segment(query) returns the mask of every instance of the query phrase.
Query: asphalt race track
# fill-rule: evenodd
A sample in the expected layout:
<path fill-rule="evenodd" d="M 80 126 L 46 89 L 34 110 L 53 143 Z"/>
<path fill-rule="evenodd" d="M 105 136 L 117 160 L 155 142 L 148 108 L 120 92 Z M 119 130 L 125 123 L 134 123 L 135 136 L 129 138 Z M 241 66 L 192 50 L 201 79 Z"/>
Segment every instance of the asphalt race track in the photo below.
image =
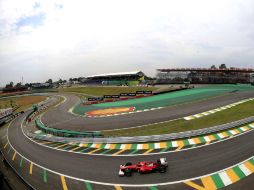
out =
<path fill-rule="evenodd" d="M 124 157 L 125 156 L 103 156 L 78 154 L 60 151 L 41 146 L 28 139 L 23 133 L 21 129 L 21 124 L 25 116 L 23 115 L 15 119 L 10 125 L 8 129 L 8 140 L 13 147 L 26 158 L 32 162 L 51 170 L 64 175 L 96 182 L 118 184 L 153 184 L 171 182 L 192 178 L 215 172 L 239 163 L 253 156 L 254 154 L 254 145 L 253 141 L 254 135 L 254 130 L 239 136 L 217 143 L 184 151 L 165 153 L 161 155 L 144 155 Z M 146 112 L 127 115 L 101 118 L 90 118 L 75 116 L 67 111 L 80 99 L 73 95 L 65 94 L 66 100 L 64 103 L 44 114 L 42 120 L 46 125 L 61 128 L 76 130 L 100 130 L 130 127 L 178 118 L 209 110 L 247 98 L 254 97 L 254 92 L 244 92 L 240 93 L 236 92 L 227 95 L 214 98 L 203 101 L 197 102 Z M 155 161 L 160 157 L 166 157 L 169 165 L 167 172 L 163 174 L 159 173 L 155 173 L 144 175 L 134 173 L 133 177 L 118 177 L 119 165 L 128 162 L 136 162 L 145 160 L 150 161 Z M 254 176 L 252 175 L 237 183 L 227 187 L 224 189 L 240 189 L 244 186 L 247 189 L 254 185 Z M 169 189 L 194 189 L 180 184 L 172 184 Z M 56 181 L 54 188 L 59 189 L 63 189 Z M 34 182 L 40 184 L 40 182 L 35 180 Z M 53 182 L 58 179 L 52 178 Z"/>
<path fill-rule="evenodd" d="M 175 106 L 152 111 L 138 113 L 126 115 L 100 118 L 90 118 L 78 116 L 72 114 L 67 111 L 80 100 L 76 95 L 65 94 L 66 100 L 63 104 L 50 111 L 43 115 L 42 122 L 48 126 L 51 126 L 55 128 L 62 128 L 62 129 L 90 131 L 103 130 L 123 128 L 133 127 L 148 124 L 180 118 L 186 116 L 198 113 L 212 109 L 238 101 L 247 98 L 254 97 L 254 91 L 248 92 L 241 92 L 229 93 L 226 95 L 198 102 Z"/>
<path fill-rule="evenodd" d="M 164 154 L 162 156 L 167 158 L 169 165 L 169 169 L 167 173 L 163 174 L 150 174 L 145 177 L 139 174 L 132 178 L 125 177 L 121 178 L 117 175 L 120 164 L 124 164 L 128 161 L 135 163 L 135 162 L 145 160 L 157 160 L 159 155 L 152 155 L 133 157 L 116 157 L 85 155 L 61 152 L 49 149 L 33 143 L 23 135 L 20 127 L 18 127 L 22 119 L 23 118 L 19 118 L 9 127 L 9 140 L 18 152 L 22 152 L 23 156 L 24 156 L 40 165 L 58 172 L 79 178 L 109 183 L 129 183 L 133 184 L 152 183 L 160 183 L 185 179 L 203 175 L 209 173 L 214 172 L 238 163 L 254 155 L 254 143 L 252 142 L 254 134 L 254 131 L 226 141 L 223 143 L 218 143 L 211 145 L 186 151 Z M 45 158 L 50 158 L 50 163 L 49 161 Z"/>

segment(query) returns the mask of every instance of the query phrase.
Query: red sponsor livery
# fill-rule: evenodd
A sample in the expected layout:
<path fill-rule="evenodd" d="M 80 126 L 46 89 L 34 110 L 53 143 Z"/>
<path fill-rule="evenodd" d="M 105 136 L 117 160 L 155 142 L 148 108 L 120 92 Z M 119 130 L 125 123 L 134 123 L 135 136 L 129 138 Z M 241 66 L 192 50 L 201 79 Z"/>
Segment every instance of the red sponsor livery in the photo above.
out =
<path fill-rule="evenodd" d="M 157 172 L 157 171 L 161 173 L 165 173 L 167 169 L 168 165 L 166 159 L 167 158 L 161 158 L 156 161 L 158 162 L 151 162 L 145 161 L 139 162 L 135 164 L 133 164 L 130 162 L 128 162 L 124 165 L 120 165 L 119 176 L 125 176 L 129 177 L 131 176 L 133 171 L 136 171 L 141 174 L 149 173 L 153 172 Z"/>

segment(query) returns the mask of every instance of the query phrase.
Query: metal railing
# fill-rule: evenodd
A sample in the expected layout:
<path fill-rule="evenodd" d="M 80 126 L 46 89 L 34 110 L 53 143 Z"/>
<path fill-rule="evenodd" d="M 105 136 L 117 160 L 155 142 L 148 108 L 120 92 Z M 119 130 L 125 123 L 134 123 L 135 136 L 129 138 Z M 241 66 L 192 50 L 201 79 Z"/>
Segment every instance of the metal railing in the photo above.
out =
<path fill-rule="evenodd" d="M 166 134 L 160 135 L 142 136 L 124 137 L 120 137 L 98 138 L 74 138 L 76 139 L 66 137 L 62 137 L 43 135 L 38 135 L 30 132 L 26 134 L 31 138 L 35 138 L 43 140 L 58 142 L 66 142 L 87 143 L 133 143 L 154 142 L 171 140 L 189 138 L 197 136 L 205 135 L 217 132 L 226 130 L 240 126 L 250 123 L 254 121 L 254 116 L 247 118 L 229 123 L 211 127 L 207 128 L 189 131 L 176 133 Z"/>

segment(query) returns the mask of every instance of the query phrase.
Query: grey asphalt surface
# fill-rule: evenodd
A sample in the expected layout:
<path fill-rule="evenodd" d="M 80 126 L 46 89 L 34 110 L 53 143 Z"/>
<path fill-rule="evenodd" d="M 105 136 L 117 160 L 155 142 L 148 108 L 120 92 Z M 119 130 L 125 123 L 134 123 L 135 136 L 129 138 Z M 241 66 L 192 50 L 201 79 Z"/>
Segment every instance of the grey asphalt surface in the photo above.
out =
<path fill-rule="evenodd" d="M 207 146 L 186 151 L 177 152 L 160 155 L 151 155 L 132 157 L 113 157 L 89 155 L 83 155 L 52 150 L 33 143 L 22 134 L 20 126 L 21 118 L 17 118 L 12 124 L 9 129 L 9 139 L 17 151 L 22 153 L 26 157 L 32 161 L 45 167 L 58 172 L 68 175 L 84 179 L 96 181 L 120 184 L 129 184 L 158 183 L 174 181 L 195 177 L 211 173 L 220 170 L 238 163 L 254 155 L 254 145 L 253 141 L 254 135 L 254 131 L 245 134 L 225 141 Z M 156 173 L 144 175 L 134 174 L 132 178 L 122 177 L 118 177 L 119 164 L 125 164 L 127 161 L 136 162 L 144 160 L 156 160 L 160 157 L 166 157 L 169 164 L 168 172 L 164 174 Z"/>
<path fill-rule="evenodd" d="M 254 91 L 247 92 L 240 92 L 228 93 L 223 96 L 211 98 L 206 100 L 181 105 L 177 105 L 157 110 L 145 112 L 126 115 L 100 118 L 89 118 L 73 115 L 67 111 L 80 99 L 76 96 L 71 94 L 67 94 L 63 95 L 67 98 L 66 102 L 55 108 L 47 112 L 42 118 L 42 122 L 48 126 L 64 129 L 85 131 L 108 130 L 113 129 L 133 127 L 148 124 L 164 121 L 170 120 L 187 116 L 202 112 L 222 106 L 248 98 L 254 97 Z"/>

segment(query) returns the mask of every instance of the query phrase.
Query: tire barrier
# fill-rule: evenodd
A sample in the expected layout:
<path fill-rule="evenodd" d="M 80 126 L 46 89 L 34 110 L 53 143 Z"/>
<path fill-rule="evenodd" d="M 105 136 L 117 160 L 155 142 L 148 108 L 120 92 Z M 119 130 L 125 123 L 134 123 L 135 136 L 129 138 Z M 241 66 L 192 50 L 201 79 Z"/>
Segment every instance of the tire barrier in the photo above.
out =
<path fill-rule="evenodd" d="M 85 138 L 90 137 L 92 138 L 97 137 L 103 137 L 101 133 L 99 132 L 83 132 L 77 131 L 65 130 L 53 128 L 45 126 L 39 119 L 36 119 L 35 122 L 36 125 L 38 129 L 39 129 L 45 133 L 50 134 L 57 136 L 64 137 L 80 137 Z"/>

